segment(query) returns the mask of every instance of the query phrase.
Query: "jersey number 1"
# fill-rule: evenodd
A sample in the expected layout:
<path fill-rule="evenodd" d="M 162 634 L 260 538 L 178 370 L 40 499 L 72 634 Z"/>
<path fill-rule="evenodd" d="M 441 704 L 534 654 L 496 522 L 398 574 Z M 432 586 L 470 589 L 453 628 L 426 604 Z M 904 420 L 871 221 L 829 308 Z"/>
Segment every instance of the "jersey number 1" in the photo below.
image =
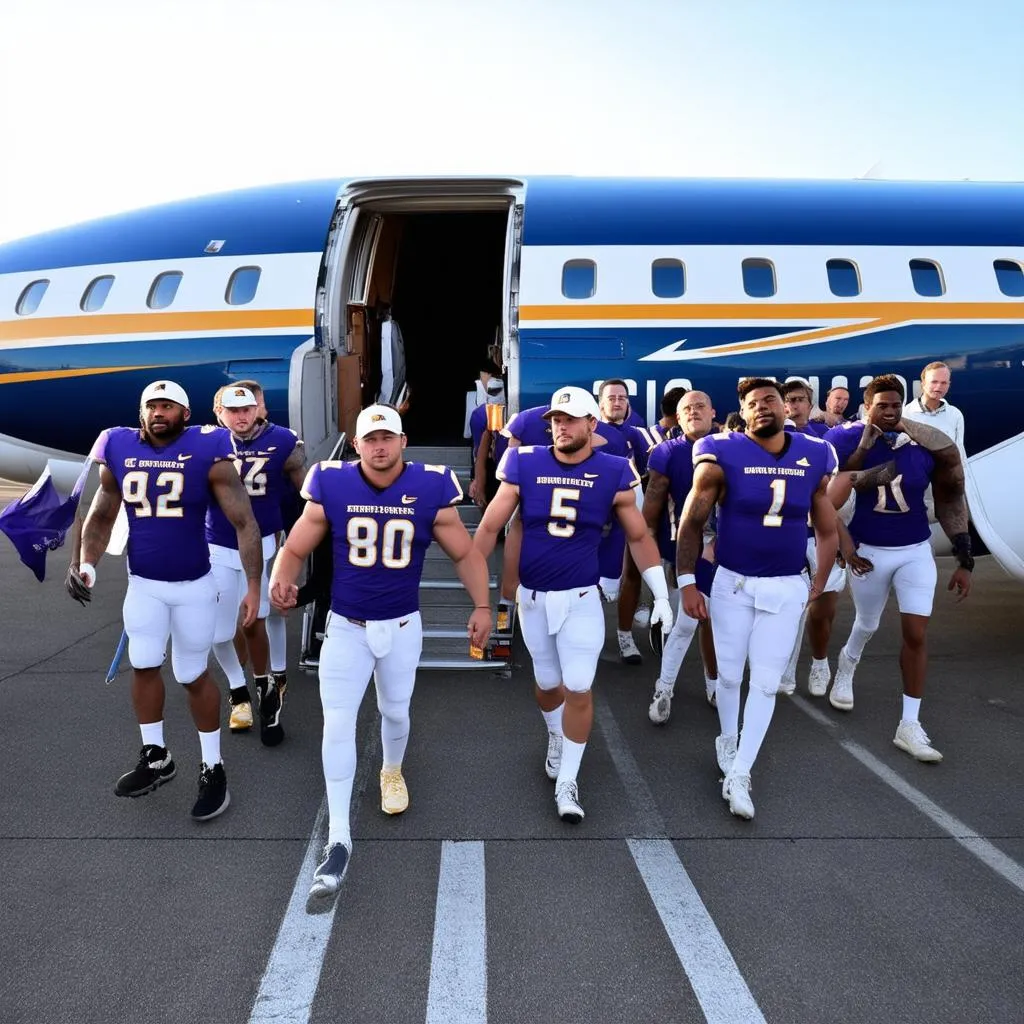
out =
<path fill-rule="evenodd" d="M 763 518 L 763 525 L 767 527 L 781 527 L 784 519 L 780 513 L 785 500 L 786 490 L 786 479 L 778 478 L 771 481 L 770 487 L 773 495 L 773 499 L 768 511 Z"/>

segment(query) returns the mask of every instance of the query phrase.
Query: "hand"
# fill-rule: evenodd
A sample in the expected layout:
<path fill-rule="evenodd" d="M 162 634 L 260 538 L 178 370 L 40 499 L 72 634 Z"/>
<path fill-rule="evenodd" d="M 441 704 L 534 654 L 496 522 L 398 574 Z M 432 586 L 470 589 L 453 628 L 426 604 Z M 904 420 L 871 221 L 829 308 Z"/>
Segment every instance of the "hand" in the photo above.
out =
<path fill-rule="evenodd" d="M 819 583 L 816 578 L 810 582 L 807 604 L 808 605 L 819 598 L 824 591 L 825 583 Z"/>
<path fill-rule="evenodd" d="M 283 613 L 296 606 L 298 602 L 298 587 L 295 583 L 288 584 L 277 580 L 270 589 L 270 601 L 274 608 Z"/>
<path fill-rule="evenodd" d="M 468 490 L 468 495 L 471 500 L 476 501 L 477 499 L 477 485 L 476 480 L 474 477 L 470 482 Z"/>
<path fill-rule="evenodd" d="M 694 584 L 689 584 L 681 589 L 682 606 L 684 611 L 689 617 L 699 620 L 708 620 L 708 614 L 706 605 L 703 596 Z"/>
<path fill-rule="evenodd" d="M 258 580 L 250 580 L 246 594 L 240 605 L 242 627 L 246 628 L 256 621 L 258 615 L 260 602 L 260 586 Z"/>
<path fill-rule="evenodd" d="M 490 608 L 475 608 L 469 619 L 467 628 L 470 644 L 479 648 L 486 648 L 492 631 L 492 617 Z"/>
<path fill-rule="evenodd" d="M 877 440 L 883 433 L 880 427 L 869 421 L 865 423 L 863 433 L 858 445 L 858 449 L 866 451 L 871 449 Z"/>
<path fill-rule="evenodd" d="M 968 597 L 972 586 L 972 575 L 970 571 L 959 566 L 953 573 L 947 588 L 948 591 L 955 591 L 958 596 L 956 599 L 958 603 Z"/>
<path fill-rule="evenodd" d="M 650 617 L 650 625 L 653 627 L 656 623 L 660 623 L 662 633 L 666 638 L 671 631 L 673 624 L 673 615 L 670 604 L 666 598 L 655 598 Z"/>
<path fill-rule="evenodd" d="M 65 587 L 69 595 L 84 607 L 91 599 L 91 585 L 82 574 L 78 565 L 73 564 L 68 567 L 65 582 Z M 95 581 L 94 575 L 91 581 Z"/>
<path fill-rule="evenodd" d="M 840 563 L 843 567 L 848 568 L 857 576 L 861 577 L 872 571 L 874 567 L 871 561 L 858 555 L 855 550 L 840 556 Z"/>

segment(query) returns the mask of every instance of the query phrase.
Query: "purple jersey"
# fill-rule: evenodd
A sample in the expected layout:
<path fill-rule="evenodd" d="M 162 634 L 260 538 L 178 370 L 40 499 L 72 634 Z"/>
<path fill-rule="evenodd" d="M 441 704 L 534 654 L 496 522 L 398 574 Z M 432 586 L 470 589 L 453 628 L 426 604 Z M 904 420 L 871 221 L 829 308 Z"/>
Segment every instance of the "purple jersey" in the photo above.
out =
<path fill-rule="evenodd" d="M 477 456 L 480 442 L 483 434 L 487 427 L 487 405 L 481 405 L 474 408 L 470 416 L 470 428 L 472 440 L 472 458 L 474 466 Z M 494 461 L 499 463 L 508 445 L 508 439 L 503 432 L 492 433 L 493 452 Z"/>
<path fill-rule="evenodd" d="M 322 505 L 331 528 L 334 572 L 332 584 L 331 610 L 339 615 L 362 620 L 383 620 L 413 613 L 419 609 L 419 588 L 425 554 L 432 540 L 434 520 L 439 510 L 460 503 L 464 495 L 454 473 L 447 466 L 407 463 L 397 480 L 388 487 L 380 490 L 366 480 L 358 462 L 319 462 L 310 469 L 302 490 L 303 497 Z"/>
<path fill-rule="evenodd" d="M 872 490 L 856 492 L 855 512 L 848 531 L 856 542 L 885 547 L 904 547 L 930 539 L 930 529 L 924 495 L 930 483 L 935 462 L 930 452 L 911 441 L 905 441 L 893 449 L 882 436 L 868 451 L 862 467 L 868 469 L 895 459 L 898 473 L 892 482 Z M 866 425 L 862 422 L 852 422 L 830 429 L 825 439 L 834 445 L 840 466 L 844 465 L 857 448 Z"/>
<path fill-rule="evenodd" d="M 643 417 L 630 405 L 630 412 L 625 421 L 626 425 L 633 427 L 643 428 L 646 427 L 646 423 Z"/>
<path fill-rule="evenodd" d="M 211 502 L 208 477 L 213 463 L 234 457 L 230 433 L 221 427 L 188 427 L 167 446 L 154 446 L 142 439 L 138 428 L 116 427 L 103 431 L 92 448 L 91 457 L 105 464 L 116 478 L 126 510 L 129 528 L 127 555 L 129 574 L 155 580 L 177 582 L 199 579 L 210 571 L 209 550 L 204 529 L 207 509 Z"/>
<path fill-rule="evenodd" d="M 542 417 L 549 407 L 539 406 L 522 410 L 511 417 L 501 433 L 508 439 L 515 439 L 522 445 L 549 445 L 553 442 L 550 424 Z"/>
<path fill-rule="evenodd" d="M 644 475 L 647 471 L 647 462 L 650 450 L 655 443 L 648 432 L 632 425 L 627 422 L 622 424 L 599 423 L 597 432 L 609 440 L 609 444 L 604 450 L 608 453 L 632 458 L 639 474 Z M 626 451 L 622 450 L 619 440 L 615 438 L 616 432 L 626 445 Z"/>
<path fill-rule="evenodd" d="M 598 550 L 604 525 L 611 519 L 616 494 L 639 485 L 639 478 L 628 460 L 596 450 L 583 462 L 570 465 L 559 461 L 549 447 L 527 446 L 508 450 L 498 469 L 498 479 L 519 487 L 520 511 L 524 532 L 520 560 L 520 579 L 525 589 L 541 591 L 560 590 L 596 585 L 600 576 Z"/>
<path fill-rule="evenodd" d="M 798 574 L 805 568 L 807 523 L 814 495 L 823 477 L 829 476 L 836 470 L 836 455 L 831 445 L 822 440 L 797 433 L 785 433 L 785 445 L 779 454 L 772 454 L 744 434 L 736 432 L 712 435 L 699 439 L 693 446 L 693 465 L 709 462 L 721 466 L 725 479 L 725 495 L 719 506 L 716 559 L 719 564 L 744 576 L 785 576 Z"/>
<path fill-rule="evenodd" d="M 686 498 L 691 488 L 694 469 L 691 442 L 683 436 L 658 444 L 649 455 L 649 469 L 660 473 L 668 478 L 669 490 L 657 533 L 660 556 L 674 564 L 678 525 Z"/>
<path fill-rule="evenodd" d="M 795 425 L 785 427 L 785 429 L 792 432 L 820 438 L 824 438 L 825 434 L 829 432 L 829 427 L 824 422 L 808 421 L 802 428 Z"/>
<path fill-rule="evenodd" d="M 235 464 L 246 488 L 261 537 L 275 534 L 283 528 L 282 505 L 287 489 L 287 478 L 284 473 L 284 464 L 300 442 L 293 430 L 268 423 L 258 435 L 248 441 L 232 437 L 235 450 Z M 212 502 L 207 511 L 206 526 L 206 538 L 209 543 L 237 550 L 237 533 L 217 504 Z"/>

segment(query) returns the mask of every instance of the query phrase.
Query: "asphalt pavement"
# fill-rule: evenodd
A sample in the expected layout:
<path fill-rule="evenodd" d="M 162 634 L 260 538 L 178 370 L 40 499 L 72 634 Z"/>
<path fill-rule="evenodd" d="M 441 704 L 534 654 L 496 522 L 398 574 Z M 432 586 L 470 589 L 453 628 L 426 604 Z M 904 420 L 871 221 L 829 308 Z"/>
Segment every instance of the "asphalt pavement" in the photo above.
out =
<path fill-rule="evenodd" d="M 6 1024 L 157 1022 L 558 1022 L 1008 1022 L 1024 1021 L 1024 682 L 1024 588 L 980 558 L 973 595 L 960 606 L 943 589 L 951 564 L 942 558 L 922 722 L 946 759 L 939 765 L 918 764 L 891 744 L 899 715 L 898 624 L 891 606 L 857 673 L 855 710 L 845 715 L 806 695 L 806 649 L 796 698 L 781 698 L 753 779 L 754 821 L 734 819 L 721 799 L 713 745 L 718 719 L 706 703 L 695 649 L 687 656 L 669 724 L 655 728 L 646 717 L 656 665 L 621 666 L 611 628 L 596 682 L 596 725 L 579 780 L 586 819 L 575 827 L 559 821 L 543 766 L 546 733 L 532 701 L 530 667 L 522 648 L 511 680 L 484 673 L 420 673 L 405 771 L 412 805 L 400 818 L 380 813 L 376 775 L 381 755 L 371 686 L 360 713 L 352 863 L 333 917 L 308 918 L 302 910 L 323 798 L 317 680 L 294 669 L 299 623 L 292 619 L 285 744 L 265 749 L 256 734 L 222 736 L 232 804 L 222 817 L 201 825 L 190 820 L 200 749 L 181 694 L 168 682 L 166 728 L 179 776 L 155 793 L 136 800 L 115 799 L 113 784 L 136 760 L 140 742 L 130 704 L 127 667 L 107 686 L 103 680 L 119 638 L 124 560 L 104 558 L 92 606 L 82 609 L 62 592 L 65 551 L 52 552 L 49 578 L 39 585 L 0 537 L 0 682 L 4 782 L 0 794 L 0 1017 Z M 848 595 L 841 600 L 832 661 L 853 619 Z"/>

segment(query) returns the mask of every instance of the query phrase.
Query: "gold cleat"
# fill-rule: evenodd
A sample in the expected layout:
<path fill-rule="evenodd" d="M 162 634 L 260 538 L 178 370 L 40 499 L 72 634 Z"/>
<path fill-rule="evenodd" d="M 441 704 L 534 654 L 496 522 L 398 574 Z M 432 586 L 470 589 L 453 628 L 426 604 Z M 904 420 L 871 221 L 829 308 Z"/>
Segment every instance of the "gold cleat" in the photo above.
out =
<path fill-rule="evenodd" d="M 229 724 L 229 728 L 231 732 L 250 730 L 253 724 L 253 717 L 252 706 L 250 702 L 246 701 L 231 705 Z"/>
<path fill-rule="evenodd" d="M 394 815 L 404 812 L 409 807 L 409 796 L 405 781 L 400 767 L 392 769 L 382 769 L 380 776 L 381 800 L 381 808 L 384 813 Z"/>

